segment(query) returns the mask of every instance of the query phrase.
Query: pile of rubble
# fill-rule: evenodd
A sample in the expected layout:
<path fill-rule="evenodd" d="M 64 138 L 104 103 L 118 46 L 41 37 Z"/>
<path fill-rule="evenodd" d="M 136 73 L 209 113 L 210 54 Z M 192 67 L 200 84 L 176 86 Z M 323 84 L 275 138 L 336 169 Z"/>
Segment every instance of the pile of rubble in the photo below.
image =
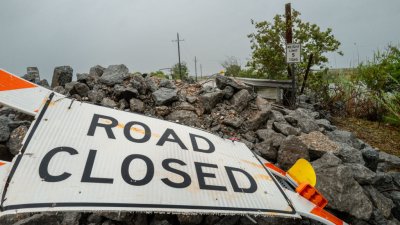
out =
<path fill-rule="evenodd" d="M 113 65 L 106 68 L 99 66 L 92 67 L 88 74 L 77 74 L 77 81 L 72 81 L 73 77 L 72 68 L 68 66 L 56 67 L 51 85 L 53 90 L 81 101 L 85 101 L 104 106 L 143 114 L 203 129 L 225 138 L 235 138 L 244 143 L 253 151 L 284 169 L 289 169 L 299 157 L 310 160 L 317 174 L 317 188 L 329 201 L 327 209 L 339 217 L 352 224 L 400 224 L 400 158 L 375 149 L 366 143 L 358 139 L 350 132 L 339 130 L 314 109 L 314 104 L 305 95 L 300 98 L 300 107 L 292 110 L 273 104 L 258 96 L 247 86 L 236 80 L 222 76 L 216 76 L 215 86 L 197 83 L 192 84 L 146 76 L 139 73 L 130 73 L 125 65 Z M 253 224 L 248 218 L 240 216 L 199 215 L 195 216 L 181 215 L 117 213 L 86 213 L 72 212 L 55 214 L 44 213 L 31 215 L 23 214 L 0 218 L 0 224 L 108 224 L 149 224 L 153 225 L 184 224 L 222 224 L 226 225 L 243 224 Z M 32 118 L 2 106 L 0 110 L 0 159 L 10 160 L 12 156 L 18 154 L 22 139 L 26 133 Z M 275 218 L 254 218 L 260 224 L 318 224 L 307 220 L 298 221 Z M 24 78 L 31 81 L 50 88 L 47 81 L 41 80 L 36 68 L 30 68 Z"/>

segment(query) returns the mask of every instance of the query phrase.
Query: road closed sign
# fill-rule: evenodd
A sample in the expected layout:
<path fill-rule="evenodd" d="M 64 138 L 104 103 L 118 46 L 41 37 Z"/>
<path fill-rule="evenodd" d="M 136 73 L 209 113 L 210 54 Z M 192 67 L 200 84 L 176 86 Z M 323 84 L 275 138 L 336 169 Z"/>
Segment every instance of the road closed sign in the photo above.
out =
<path fill-rule="evenodd" d="M 158 119 L 79 102 L 69 99 L 52 96 L 41 108 L 25 139 L 21 152 L 15 159 L 1 201 L 3 215 L 19 212 L 56 211 L 103 211 L 158 212 L 200 214 L 236 214 L 275 215 L 291 217 L 298 217 L 287 197 L 276 181 L 252 152 L 242 143 L 223 139 L 201 130 Z"/>
<path fill-rule="evenodd" d="M 301 62 L 301 46 L 300 44 L 292 43 L 287 43 L 286 50 L 286 59 L 287 63 L 297 63 Z"/>

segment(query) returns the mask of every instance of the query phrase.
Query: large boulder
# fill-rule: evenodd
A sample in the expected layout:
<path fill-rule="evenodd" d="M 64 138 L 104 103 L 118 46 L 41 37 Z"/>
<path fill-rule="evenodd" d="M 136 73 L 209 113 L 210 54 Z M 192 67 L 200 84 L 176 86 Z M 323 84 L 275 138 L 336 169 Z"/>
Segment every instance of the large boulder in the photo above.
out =
<path fill-rule="evenodd" d="M 109 86 L 113 86 L 116 84 L 120 84 L 126 79 L 129 77 L 129 70 L 125 65 L 121 64 L 122 65 L 111 65 L 105 69 L 102 75 L 99 80 L 102 83 Z"/>
<path fill-rule="evenodd" d="M 287 136 L 290 135 L 299 135 L 301 132 L 302 131 L 298 128 L 293 127 L 290 125 L 285 121 L 283 122 L 275 122 L 273 123 L 273 127 L 279 132 Z"/>
<path fill-rule="evenodd" d="M 361 152 L 365 162 L 365 166 L 369 168 L 370 170 L 375 171 L 376 171 L 378 165 L 379 157 L 379 152 L 372 148 L 373 147 L 368 146 L 367 147 L 361 150 Z"/>
<path fill-rule="evenodd" d="M 89 76 L 101 77 L 103 74 L 105 70 L 105 68 L 99 65 L 97 65 L 95 66 L 90 68 Z"/>
<path fill-rule="evenodd" d="M 256 152 L 258 152 L 262 157 L 271 162 L 276 162 L 278 154 L 277 148 L 273 145 L 272 140 L 268 140 L 266 141 L 265 141 L 255 144 L 254 148 Z"/>
<path fill-rule="evenodd" d="M 217 91 L 206 93 L 200 96 L 199 99 L 203 107 L 206 112 L 210 112 L 216 105 L 217 104 L 223 100 L 224 94 L 222 91 L 217 90 Z"/>
<path fill-rule="evenodd" d="M 389 154 L 382 151 L 380 152 L 379 153 L 379 162 L 377 166 L 377 171 L 382 172 L 389 172 L 393 171 L 396 172 L 400 171 L 400 158 L 396 156 L 392 155 Z"/>
<path fill-rule="evenodd" d="M 148 89 L 146 81 L 140 73 L 135 73 L 135 74 L 131 76 L 131 84 L 134 89 L 138 90 L 141 95 L 143 95 L 147 93 L 147 89 Z"/>
<path fill-rule="evenodd" d="M 16 155 L 18 154 L 22 146 L 22 142 L 28 130 L 29 129 L 25 126 L 20 126 L 12 131 L 10 135 L 10 138 L 7 144 L 8 147 L 11 154 Z"/>
<path fill-rule="evenodd" d="M 360 164 L 354 163 L 347 163 L 343 164 L 345 165 L 351 169 L 354 178 L 359 184 L 363 185 L 372 184 L 376 183 L 377 179 L 376 173 L 375 173 L 366 167 Z"/>
<path fill-rule="evenodd" d="M 297 160 L 301 158 L 303 158 L 307 160 L 310 160 L 309 154 L 306 145 L 302 143 L 300 139 L 299 139 L 295 136 L 288 136 L 282 143 L 279 149 L 278 153 L 277 162 L 282 169 L 287 170 L 293 165 L 294 165 Z"/>
<path fill-rule="evenodd" d="M 217 75 L 216 78 L 216 83 L 217 87 L 221 90 L 224 90 L 226 86 L 229 86 L 235 89 L 235 91 L 241 90 L 244 89 L 251 89 L 250 87 L 246 85 L 242 82 L 233 78 L 228 77 L 220 75 Z"/>
<path fill-rule="evenodd" d="M 73 71 L 72 67 L 68 66 L 59 66 L 58 68 L 57 66 L 54 70 L 51 87 L 53 88 L 57 86 L 63 86 L 67 83 L 71 82 L 72 80 L 73 75 Z"/>
<path fill-rule="evenodd" d="M 38 84 L 40 81 L 39 71 L 37 67 L 27 67 L 27 74 L 25 74 L 22 78 L 31 82 L 36 83 Z"/>
<path fill-rule="evenodd" d="M 356 149 L 349 145 L 344 143 L 337 142 L 337 143 L 339 146 L 339 151 L 334 153 L 337 156 L 344 162 L 347 163 L 357 163 L 363 165 L 365 165 L 365 162 L 363 158 L 362 153 L 361 151 Z"/>
<path fill-rule="evenodd" d="M 302 132 L 307 133 L 309 133 L 313 131 L 317 131 L 320 129 L 318 124 L 315 121 L 310 111 L 307 110 L 302 108 L 299 108 L 289 113 L 285 118 L 288 122 L 300 128 L 301 128 Z"/>
<path fill-rule="evenodd" d="M 243 111 L 244 108 L 247 107 L 247 106 L 249 102 L 252 98 L 252 97 L 248 91 L 243 89 L 244 90 L 241 90 L 235 94 L 233 96 L 231 99 L 231 103 L 235 110 L 239 112 Z"/>
<path fill-rule="evenodd" d="M 171 89 L 163 87 L 159 89 L 152 93 L 152 96 L 154 100 L 156 105 L 158 106 L 162 105 L 166 105 L 178 100 L 179 99 L 178 96 L 177 92 L 179 92 L 175 89 Z"/>
<path fill-rule="evenodd" d="M 256 130 L 259 128 L 268 120 L 269 112 L 272 106 L 268 105 L 264 107 L 257 111 L 247 119 L 244 123 L 244 128 L 247 130 Z"/>
<path fill-rule="evenodd" d="M 327 134 L 330 139 L 337 142 L 345 143 L 357 149 L 361 149 L 361 145 L 360 141 L 356 138 L 354 134 L 350 132 L 341 130 L 334 130 L 336 131 L 328 132 L 328 134 Z"/>
<path fill-rule="evenodd" d="M 198 121 L 198 117 L 197 114 L 191 111 L 183 110 L 177 110 L 175 111 L 174 111 L 167 116 L 166 115 L 166 119 L 172 121 L 190 126 L 194 126 Z"/>
<path fill-rule="evenodd" d="M 388 198 L 387 198 L 381 193 L 373 187 L 371 186 L 365 186 L 364 189 L 365 190 L 372 201 L 373 205 L 378 209 L 379 213 L 383 215 L 385 218 L 389 218 L 391 214 L 391 211 L 394 206 L 394 205 L 393 201 Z"/>
<path fill-rule="evenodd" d="M 328 152 L 337 154 L 339 150 L 339 145 L 332 141 L 326 136 L 322 133 L 318 131 L 314 131 L 307 134 L 303 134 L 298 137 L 307 147 L 308 148 L 311 159 L 317 159 L 321 157 L 323 155 Z"/>
<path fill-rule="evenodd" d="M 3 142 L 8 140 L 10 135 L 10 131 L 9 126 L 10 121 L 7 117 L 3 116 L 0 116 L 0 142 Z"/>
<path fill-rule="evenodd" d="M 278 133 L 271 129 L 261 129 L 256 131 L 256 136 L 257 134 L 258 138 L 264 142 L 266 141 L 270 141 L 274 147 L 278 148 L 286 138 L 285 136 L 279 133 Z"/>
<path fill-rule="evenodd" d="M 131 86 L 126 86 L 118 85 L 118 84 L 114 86 L 114 94 L 118 99 L 122 99 L 122 98 L 128 101 L 132 98 L 135 98 L 139 96 L 139 91 Z"/>
<path fill-rule="evenodd" d="M 74 92 L 82 97 L 87 97 L 88 93 L 90 89 L 89 88 L 86 84 L 82 83 L 81 83 L 77 82 L 79 83 L 74 84 L 73 89 Z"/>
<path fill-rule="evenodd" d="M 136 112 L 143 113 L 145 108 L 145 107 L 144 103 L 139 99 L 133 98 L 131 99 L 130 99 L 129 103 L 130 109 L 132 112 Z"/>
<path fill-rule="evenodd" d="M 364 192 L 362 188 L 354 178 L 351 168 L 341 164 L 341 160 L 332 154 L 330 153 L 326 153 L 319 159 L 311 163 L 313 164 L 317 177 L 317 183 L 316 187 L 328 200 L 328 207 L 339 211 L 348 213 L 358 219 L 365 220 L 369 220 L 372 214 L 373 206 L 371 202 Z"/>

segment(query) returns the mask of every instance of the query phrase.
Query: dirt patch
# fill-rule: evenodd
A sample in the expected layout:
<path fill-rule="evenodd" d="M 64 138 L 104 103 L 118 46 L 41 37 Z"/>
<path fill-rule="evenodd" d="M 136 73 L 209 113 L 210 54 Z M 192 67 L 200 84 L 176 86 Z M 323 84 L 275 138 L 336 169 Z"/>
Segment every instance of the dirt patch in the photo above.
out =
<path fill-rule="evenodd" d="M 400 127 L 397 127 L 386 124 L 375 122 L 365 120 L 356 118 L 338 118 L 338 117 L 333 120 L 334 124 L 341 129 L 346 130 L 352 132 L 360 139 L 369 144 L 373 147 L 386 152 L 400 157 Z"/>

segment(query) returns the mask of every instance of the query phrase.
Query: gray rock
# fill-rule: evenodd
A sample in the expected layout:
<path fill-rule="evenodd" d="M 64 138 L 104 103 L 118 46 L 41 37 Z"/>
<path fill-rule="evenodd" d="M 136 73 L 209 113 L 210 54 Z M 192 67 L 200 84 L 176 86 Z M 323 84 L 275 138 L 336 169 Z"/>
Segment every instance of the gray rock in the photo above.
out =
<path fill-rule="evenodd" d="M 257 111 L 252 117 L 245 120 L 244 125 L 245 129 L 250 130 L 255 130 L 259 128 L 264 123 L 268 120 L 268 116 L 270 107 L 269 108 L 260 110 L 261 111 Z"/>
<path fill-rule="evenodd" d="M 99 213 L 101 216 L 114 221 L 125 222 L 125 221 L 128 222 L 132 221 L 133 217 L 134 219 L 134 215 L 133 213 L 125 212 L 101 212 Z"/>
<path fill-rule="evenodd" d="M 400 171 L 400 158 L 396 156 L 392 155 L 389 154 L 382 151 L 380 151 L 379 154 L 379 162 L 377 167 L 377 171 L 382 172 Z"/>
<path fill-rule="evenodd" d="M 229 86 L 227 86 L 223 89 L 224 97 L 225 99 L 229 99 L 233 96 L 235 91 L 233 87 Z"/>
<path fill-rule="evenodd" d="M 81 218 L 81 213 L 77 212 L 64 212 L 63 215 L 63 219 L 61 223 L 61 225 L 78 225 L 80 224 L 79 221 Z"/>
<path fill-rule="evenodd" d="M 80 82 L 75 81 L 72 81 L 68 83 L 67 82 L 64 86 L 65 90 L 65 92 L 71 94 L 69 95 L 73 95 L 77 93 L 74 90 L 74 85 Z"/>
<path fill-rule="evenodd" d="M 96 212 L 91 214 L 87 217 L 87 222 L 90 223 L 98 224 L 99 223 L 102 221 L 102 215 L 101 217 L 100 213 Z"/>
<path fill-rule="evenodd" d="M 36 214 L 32 216 L 21 220 L 13 224 L 14 225 L 40 225 L 47 224 L 58 225 L 60 224 L 58 220 L 57 221 L 57 216 L 54 214 L 43 213 L 39 214 Z"/>
<path fill-rule="evenodd" d="M 176 122 L 190 126 L 194 126 L 198 121 L 198 116 L 194 112 L 185 110 L 176 110 L 178 111 L 174 111 L 167 116 L 166 119 L 172 121 Z"/>
<path fill-rule="evenodd" d="M 196 111 L 196 108 L 192 105 L 187 102 L 180 102 L 179 105 L 178 105 L 174 108 L 177 110 L 183 110 Z"/>
<path fill-rule="evenodd" d="M 201 223 L 203 219 L 203 216 L 201 215 L 177 215 L 178 219 L 180 223 L 180 225 L 197 225 Z"/>
<path fill-rule="evenodd" d="M 22 146 L 22 142 L 28 130 L 29 129 L 25 126 L 20 126 L 12 131 L 10 135 L 9 142 L 8 140 L 7 147 L 8 147 L 11 154 L 16 155 L 18 154 Z"/>
<path fill-rule="evenodd" d="M 373 147 L 368 146 L 367 147 L 361 150 L 362 155 L 365 162 L 365 166 L 369 168 L 370 170 L 375 171 L 376 171 L 379 159 L 379 152 L 372 148 Z"/>
<path fill-rule="evenodd" d="M 280 166 L 282 169 L 287 170 L 293 165 L 294 165 L 297 160 L 301 158 L 303 158 L 307 160 L 310 160 L 309 154 L 307 148 L 307 146 L 302 143 L 300 139 L 299 139 L 295 136 L 288 136 L 282 143 L 279 149 L 278 153 L 277 162 Z"/>
<path fill-rule="evenodd" d="M 328 132 L 327 134 L 330 139 L 334 141 L 339 142 L 345 143 L 357 149 L 361 149 L 361 144 L 358 140 L 353 133 L 347 131 L 339 130 L 334 130 L 336 131 Z"/>
<path fill-rule="evenodd" d="M 139 94 L 138 90 L 134 88 L 129 86 L 127 87 L 120 85 L 118 85 L 118 84 L 114 86 L 114 93 L 116 97 L 120 99 L 123 98 L 128 101 L 132 98 L 135 98 L 139 96 Z"/>
<path fill-rule="evenodd" d="M 175 85 L 171 80 L 163 79 L 160 81 L 159 87 L 163 87 L 173 89 L 177 88 L 176 87 Z"/>
<path fill-rule="evenodd" d="M 287 136 L 290 135 L 298 135 L 302 132 L 301 131 L 299 128 L 295 128 L 288 124 L 289 123 L 283 122 L 274 122 L 273 125 L 274 128 L 279 132 Z"/>
<path fill-rule="evenodd" d="M 241 90 L 235 94 L 233 96 L 231 99 L 231 103 L 235 110 L 239 112 L 243 111 L 244 108 L 247 107 L 247 106 L 249 102 L 252 98 L 252 97 L 248 91 L 243 89 L 244 90 Z"/>
<path fill-rule="evenodd" d="M 3 142 L 8 140 L 10 136 L 10 132 L 9 125 L 10 121 L 7 117 L 3 116 L 0 116 L 0 142 Z"/>
<path fill-rule="evenodd" d="M 161 88 L 151 94 L 154 100 L 156 105 L 158 106 L 162 105 L 166 105 L 173 102 L 178 100 L 179 99 L 177 93 L 178 91 L 175 89 L 163 88 Z"/>
<path fill-rule="evenodd" d="M 117 103 L 113 100 L 107 97 L 105 98 L 103 98 L 101 102 L 101 105 L 106 107 L 113 108 L 117 107 Z"/>
<path fill-rule="evenodd" d="M 204 94 L 199 97 L 199 100 L 203 107 L 206 112 L 210 112 L 216 105 L 217 104 L 222 101 L 224 94 L 223 92 L 218 90 L 218 91 L 207 93 Z"/>
<path fill-rule="evenodd" d="M 218 223 L 215 224 L 218 225 L 234 225 L 239 221 L 240 217 L 241 216 L 227 216 L 223 217 Z"/>
<path fill-rule="evenodd" d="M 131 98 L 133 99 L 130 99 L 129 103 L 130 109 L 132 112 L 136 112 L 143 113 L 145 108 L 145 107 L 144 103 L 140 100 L 135 98 Z"/>
<path fill-rule="evenodd" d="M 251 89 L 251 88 L 240 81 L 236 80 L 236 79 L 220 75 L 217 75 L 216 78 L 216 84 L 219 89 L 223 91 L 226 86 L 229 86 L 235 89 L 235 91 L 241 90 L 244 89 Z"/>
<path fill-rule="evenodd" d="M 241 139 L 243 140 L 240 140 L 240 142 L 244 143 L 247 147 L 248 148 L 251 150 L 254 148 L 254 144 L 250 142 L 245 139 Z"/>
<path fill-rule="evenodd" d="M 289 114 L 286 118 L 286 119 L 291 118 L 289 119 L 294 120 L 290 122 L 297 124 L 295 125 L 301 128 L 304 133 L 309 133 L 313 131 L 317 131 L 319 130 L 319 126 L 318 125 L 315 121 L 311 114 L 311 112 L 307 110 L 302 108 L 299 108 L 295 110 L 289 113 Z"/>
<path fill-rule="evenodd" d="M 372 203 L 365 194 L 362 188 L 353 177 L 352 170 L 348 167 L 340 164 L 342 161 L 330 153 L 327 153 L 319 159 L 311 163 L 313 166 L 317 175 L 317 183 L 316 188 L 320 191 L 322 195 L 326 197 L 329 202 L 327 207 L 343 212 L 348 213 L 358 219 L 367 220 L 371 217 L 373 209 Z"/>
<path fill-rule="evenodd" d="M 275 110 L 271 110 L 270 113 L 269 119 L 270 119 L 276 122 L 285 122 L 285 119 L 284 115 L 280 112 Z"/>
<path fill-rule="evenodd" d="M 396 189 L 396 187 L 394 183 L 393 178 L 389 173 L 377 172 L 376 175 L 376 181 L 374 185 L 374 187 L 378 189 L 379 191 L 384 192 L 388 190 Z"/>
<path fill-rule="evenodd" d="M 41 79 L 43 80 L 41 80 L 36 84 L 42 85 L 40 86 L 44 87 L 48 89 L 52 89 L 51 88 L 48 81 L 45 79 Z"/>
<path fill-rule="evenodd" d="M 354 178 L 358 183 L 362 185 L 373 184 L 375 183 L 377 179 L 376 174 L 366 167 L 362 165 L 353 163 L 345 163 L 344 165 L 350 168 L 352 172 Z"/>
<path fill-rule="evenodd" d="M 109 86 L 113 86 L 116 84 L 121 84 L 124 80 L 128 78 L 129 76 L 128 72 L 129 72 L 128 68 L 124 65 L 122 64 L 120 65 L 111 65 L 105 69 L 102 75 L 99 80 L 102 83 Z"/>
<path fill-rule="evenodd" d="M 242 136 L 248 141 L 254 143 L 256 140 L 256 133 L 252 131 L 249 131 L 247 132 L 243 135 Z"/>
<path fill-rule="evenodd" d="M 274 147 L 278 148 L 286 138 L 285 136 L 279 133 L 278 133 L 271 129 L 261 129 L 256 131 L 257 136 L 263 141 L 270 141 Z"/>
<path fill-rule="evenodd" d="M 73 87 L 73 89 L 76 93 L 82 97 L 87 97 L 88 93 L 90 89 L 89 88 L 86 84 L 82 83 L 76 83 Z"/>
<path fill-rule="evenodd" d="M 63 94 L 63 95 L 67 93 L 64 88 L 65 87 L 59 86 L 57 86 L 53 88 L 53 91 L 59 93 L 59 94 Z"/>
<path fill-rule="evenodd" d="M 80 82 L 86 82 L 89 78 L 89 74 L 87 73 L 78 73 L 76 74 L 77 78 L 77 81 Z"/>
<path fill-rule="evenodd" d="M 145 80 L 146 85 L 148 89 L 152 92 L 155 92 L 158 88 L 158 86 L 156 82 L 155 81 L 156 78 L 150 77 L 146 77 Z"/>
<path fill-rule="evenodd" d="M 197 101 L 197 97 L 193 96 L 186 96 L 186 100 L 190 103 L 192 104 L 196 102 Z"/>
<path fill-rule="evenodd" d="M 67 83 L 71 82 L 72 81 L 73 73 L 73 69 L 69 66 L 58 66 L 60 67 L 56 67 L 54 70 L 51 87 L 62 86 L 63 86 Z"/>
<path fill-rule="evenodd" d="M 276 162 L 277 160 L 278 152 L 277 148 L 273 146 L 273 144 L 271 140 L 266 140 L 268 141 L 265 141 L 255 144 L 254 149 L 264 158 L 271 162 Z"/>
<path fill-rule="evenodd" d="M 131 82 L 132 87 L 139 91 L 140 94 L 144 95 L 146 94 L 148 89 L 145 78 L 140 74 L 135 73 L 132 77 Z"/>
<path fill-rule="evenodd" d="M 337 154 L 340 148 L 338 144 L 335 143 L 337 142 L 332 141 L 326 136 L 322 133 L 318 131 L 314 131 L 307 134 L 303 134 L 299 136 L 299 138 L 307 147 L 308 148 L 311 160 L 317 159 L 321 157 L 326 153 L 328 152 L 332 153 Z"/>
<path fill-rule="evenodd" d="M 226 125 L 230 126 L 234 128 L 238 128 L 242 125 L 243 121 L 243 119 L 239 117 L 235 117 L 235 116 L 233 117 L 227 117 L 224 119 L 222 123 Z"/>
<path fill-rule="evenodd" d="M 339 146 L 339 151 L 335 153 L 343 162 L 348 163 L 357 163 L 363 165 L 365 165 L 365 162 L 362 156 L 362 155 L 361 151 L 354 148 L 347 144 L 338 142 L 337 143 Z"/>
<path fill-rule="evenodd" d="M 158 116 L 165 116 L 169 114 L 170 112 L 170 111 L 169 107 L 165 106 L 157 106 L 159 107 L 155 107 L 155 115 Z"/>
<path fill-rule="evenodd" d="M 31 82 L 38 84 L 40 81 L 39 71 L 37 67 L 27 67 L 27 74 L 25 74 L 22 78 Z"/>
<path fill-rule="evenodd" d="M 371 186 L 365 186 L 364 189 L 368 194 L 374 205 L 378 210 L 385 218 L 389 218 L 391 214 L 391 211 L 394 206 L 394 205 L 393 201 L 386 197 L 373 187 Z"/>
<path fill-rule="evenodd" d="M 90 68 L 90 70 L 89 75 L 93 77 L 93 76 L 97 77 L 101 77 L 103 74 L 105 70 L 105 68 L 99 65 L 97 65 L 95 66 Z"/>
<path fill-rule="evenodd" d="M 103 102 L 101 101 L 105 98 L 105 94 L 104 92 L 99 90 L 100 91 L 90 90 L 88 93 L 88 97 L 90 101 L 94 103 L 98 103 Z"/>
<path fill-rule="evenodd" d="M 332 125 L 331 124 L 328 120 L 324 119 L 319 119 L 315 121 L 318 125 L 328 131 L 332 131 L 336 129 L 336 127 Z"/>

